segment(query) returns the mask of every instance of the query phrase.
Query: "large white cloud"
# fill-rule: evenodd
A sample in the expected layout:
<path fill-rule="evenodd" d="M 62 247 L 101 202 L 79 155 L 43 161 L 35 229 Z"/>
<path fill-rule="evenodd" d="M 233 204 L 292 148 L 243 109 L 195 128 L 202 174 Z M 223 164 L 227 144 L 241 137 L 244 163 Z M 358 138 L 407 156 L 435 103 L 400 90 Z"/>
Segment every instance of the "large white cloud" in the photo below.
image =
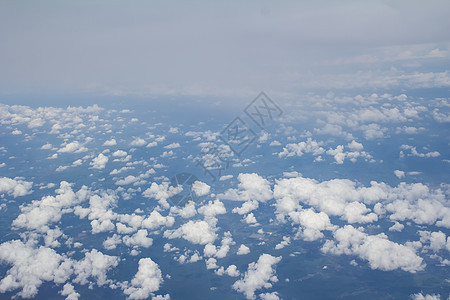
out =
<path fill-rule="evenodd" d="M 275 270 L 275 265 L 281 261 L 281 257 L 275 257 L 269 254 L 262 254 L 259 258 L 257 262 L 253 262 L 249 264 L 247 272 L 245 274 L 243 279 L 236 281 L 233 285 L 233 289 L 244 294 L 247 299 L 255 299 L 255 291 L 264 288 L 268 288 L 272 287 L 272 283 L 278 281 Z"/>
<path fill-rule="evenodd" d="M 179 229 L 173 230 L 166 230 L 164 233 L 164 237 L 171 239 L 178 238 L 183 238 L 188 241 L 194 244 L 201 244 L 203 245 L 214 242 L 217 236 L 215 232 L 215 228 L 212 227 L 208 222 L 204 221 L 192 221 L 192 220 L 182 225 Z"/>
<path fill-rule="evenodd" d="M 139 266 L 137 272 L 131 281 L 129 286 L 124 288 L 124 294 L 126 294 L 128 299 L 146 299 L 150 297 L 152 293 L 159 290 L 160 286 L 163 282 L 162 274 L 157 263 L 156 263 L 150 258 L 143 258 L 139 260 Z"/>
<path fill-rule="evenodd" d="M 93 248 L 90 252 L 86 252 L 84 258 L 74 264 L 74 274 L 77 276 L 74 280 L 75 283 L 85 284 L 89 283 L 89 278 L 94 278 L 99 286 L 106 285 L 104 284 L 112 283 L 113 280 L 107 279 L 107 271 L 117 266 L 120 260 L 119 257 L 107 255 Z"/>
<path fill-rule="evenodd" d="M 389 271 L 399 269 L 413 273 L 423 270 L 426 266 L 422 258 L 416 255 L 413 249 L 396 243 L 389 240 L 385 234 L 371 235 L 366 234 L 360 229 L 355 228 L 350 225 L 346 225 L 333 233 L 335 240 L 329 240 L 322 246 L 322 252 L 338 255 L 346 254 L 347 255 L 357 255 L 362 259 L 368 261 L 371 268 L 385 271 Z"/>
<path fill-rule="evenodd" d="M 94 169 L 104 169 L 109 159 L 109 158 L 102 153 L 101 153 L 96 157 L 94 158 L 90 164 Z"/>
<path fill-rule="evenodd" d="M 32 191 L 32 187 L 33 183 L 32 182 L 24 181 L 24 180 L 20 178 L 16 178 L 12 179 L 7 177 L 0 177 L 0 194 L 5 193 L 11 196 L 15 197 L 24 196 L 30 194 Z"/>
<path fill-rule="evenodd" d="M 239 184 L 238 185 L 238 189 L 228 189 L 225 193 L 218 195 L 219 198 L 226 200 L 243 201 L 256 200 L 260 202 L 265 202 L 272 198 L 272 192 L 270 184 L 267 180 L 255 173 L 242 173 L 238 175 Z"/>
<path fill-rule="evenodd" d="M 52 249 L 41 246 L 42 247 L 35 248 L 18 240 L 14 240 L 0 244 L 0 261 L 7 264 L 12 265 L 0 282 L 0 293 L 22 289 L 17 295 L 24 298 L 31 298 L 37 295 L 39 287 L 45 282 L 52 281 L 56 283 L 64 283 L 72 273 L 73 263 L 65 257 L 57 253 Z"/>

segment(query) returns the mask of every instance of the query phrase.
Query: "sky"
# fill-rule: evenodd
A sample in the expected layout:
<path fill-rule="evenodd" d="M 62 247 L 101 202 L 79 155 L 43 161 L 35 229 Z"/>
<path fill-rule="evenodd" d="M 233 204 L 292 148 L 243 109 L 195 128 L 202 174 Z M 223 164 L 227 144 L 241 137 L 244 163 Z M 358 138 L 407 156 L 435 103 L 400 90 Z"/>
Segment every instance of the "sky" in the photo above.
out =
<path fill-rule="evenodd" d="M 0 298 L 38 299 L 262 299 L 361 299 L 450 299 L 450 181 L 450 72 L 449 1 L 104 1 L 5 1 L 0 1 Z"/>
<path fill-rule="evenodd" d="M 450 83 L 448 71 L 450 38 L 448 13 L 450 6 L 449 1 L 283 1 L 188 1 L 135 1 L 131 2 L 111 1 L 1 1 L 0 9 L 0 93 L 9 96 L 24 94 L 73 95 L 159 96 L 164 95 L 186 96 L 253 97 L 257 92 L 264 90 L 280 97 L 293 98 L 296 94 L 315 89 L 331 89 L 335 90 L 413 87 L 448 87 Z"/>

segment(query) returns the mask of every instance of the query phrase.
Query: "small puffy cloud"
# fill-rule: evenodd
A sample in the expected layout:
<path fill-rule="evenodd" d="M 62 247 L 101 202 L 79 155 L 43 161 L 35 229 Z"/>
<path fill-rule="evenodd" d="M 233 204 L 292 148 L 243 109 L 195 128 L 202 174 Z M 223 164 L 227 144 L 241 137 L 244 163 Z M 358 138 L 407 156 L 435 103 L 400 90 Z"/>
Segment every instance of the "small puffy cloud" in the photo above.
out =
<path fill-rule="evenodd" d="M 405 177 L 405 172 L 400 170 L 394 170 L 394 173 L 397 178 L 401 179 Z"/>
<path fill-rule="evenodd" d="M 238 249 L 237 254 L 238 255 L 245 255 L 250 253 L 250 248 L 243 244 L 242 243 Z"/>
<path fill-rule="evenodd" d="M 441 298 L 440 294 L 425 294 L 425 295 L 421 293 L 419 293 L 411 295 L 411 299 L 414 300 L 440 300 Z"/>
<path fill-rule="evenodd" d="M 363 259 L 368 261 L 371 268 L 386 271 L 398 269 L 413 273 L 423 270 L 426 266 L 422 258 L 416 255 L 413 249 L 388 240 L 386 234 L 373 235 L 369 235 L 358 229 L 350 225 L 346 225 L 342 228 L 340 228 L 333 233 L 335 240 L 329 240 L 322 246 L 322 252 L 337 255 L 356 255 Z"/>
<path fill-rule="evenodd" d="M 149 258 L 143 258 L 139 260 L 139 266 L 137 272 L 131 281 L 129 286 L 124 287 L 124 294 L 126 294 L 128 299 L 146 299 L 150 297 L 152 293 L 159 290 L 160 286 L 163 282 L 162 274 L 158 264 Z"/>
<path fill-rule="evenodd" d="M 164 232 L 164 237 L 171 239 L 178 238 L 182 238 L 194 244 L 198 244 L 205 245 L 209 243 L 213 243 L 218 235 L 215 232 L 215 228 L 211 227 L 206 221 L 192 221 L 192 220 L 182 225 L 179 229 L 173 230 L 168 230 Z"/>
<path fill-rule="evenodd" d="M 94 169 L 104 169 L 109 159 L 108 157 L 101 153 L 96 157 L 94 158 L 90 164 Z"/>
<path fill-rule="evenodd" d="M 21 135 L 22 133 L 23 132 L 17 129 L 16 129 L 14 130 L 13 130 L 11 134 L 14 135 Z"/>
<path fill-rule="evenodd" d="M 203 182 L 199 181 L 195 181 L 192 185 L 192 190 L 198 197 L 206 195 L 210 193 L 210 186 Z"/>
<path fill-rule="evenodd" d="M 354 140 L 352 140 L 352 142 L 347 145 L 348 148 L 355 151 L 360 151 L 364 149 L 363 144 L 359 143 Z"/>
<path fill-rule="evenodd" d="M 198 209 L 198 212 L 208 218 L 214 217 L 219 214 L 225 214 L 226 210 L 224 205 L 220 200 L 217 200 L 213 201 L 209 201 L 208 204 L 207 204 L 203 206 Z"/>
<path fill-rule="evenodd" d="M 66 296 L 66 300 L 78 300 L 80 296 L 80 294 L 75 291 L 74 286 L 69 283 L 66 283 L 63 287 L 63 289 L 59 292 L 62 296 Z"/>
<path fill-rule="evenodd" d="M 283 236 L 283 240 L 278 244 L 275 247 L 276 251 L 277 250 L 281 249 L 290 244 L 291 240 L 290 237 L 286 236 Z"/>
<path fill-rule="evenodd" d="M 136 138 L 131 142 L 131 146 L 143 146 L 147 144 L 145 140 L 141 138 L 138 137 Z"/>
<path fill-rule="evenodd" d="M 302 142 L 295 144 L 288 144 L 282 149 L 284 150 L 277 154 L 280 158 L 282 157 L 303 156 L 304 153 L 311 153 L 315 156 L 325 153 L 325 149 L 321 147 L 322 143 L 316 141 L 311 139 L 312 138 L 308 138 L 306 142 Z"/>
<path fill-rule="evenodd" d="M 115 146 L 117 143 L 115 139 L 114 138 L 109 140 L 108 140 L 104 142 L 103 146 Z"/>
<path fill-rule="evenodd" d="M 225 274 L 231 277 L 236 277 L 240 275 L 240 273 L 236 266 L 235 265 L 231 265 L 226 269 L 223 268 L 225 267 L 221 267 L 215 271 L 216 274 L 220 276 L 224 275 Z"/>
<path fill-rule="evenodd" d="M 180 147 L 180 144 L 178 143 L 172 143 L 163 147 L 166 149 L 175 149 Z"/>
<path fill-rule="evenodd" d="M 122 150 L 118 150 L 112 153 L 113 158 L 114 157 L 123 157 L 127 155 L 127 152 Z"/>
<path fill-rule="evenodd" d="M 149 198 L 153 198 L 157 200 L 161 206 L 165 208 L 169 208 L 170 206 L 167 201 L 169 198 L 179 193 L 184 189 L 181 185 L 175 186 L 177 187 L 170 186 L 168 182 L 164 182 L 160 184 L 153 182 L 150 187 L 143 192 L 143 196 Z"/>
<path fill-rule="evenodd" d="M 0 194 L 4 194 L 4 193 L 14 197 L 14 198 L 31 194 L 32 190 L 32 186 L 33 184 L 34 183 L 25 181 L 19 178 L 16 178 L 12 179 L 7 177 L 0 177 Z"/>
<path fill-rule="evenodd" d="M 63 145 L 59 150 L 58 148 L 57 152 L 62 153 L 78 153 L 87 151 L 88 149 L 81 144 L 77 141 L 76 141 Z"/>
<path fill-rule="evenodd" d="M 392 225 L 389 229 L 389 231 L 395 231 L 400 232 L 404 229 L 404 225 L 398 222 L 395 222 L 394 225 Z"/>
<path fill-rule="evenodd" d="M 124 236 L 123 239 L 124 244 L 128 246 L 136 246 L 143 247 L 147 248 L 151 246 L 153 242 L 153 238 L 148 237 L 148 233 L 146 229 L 142 229 L 137 231 L 134 235 L 130 237 L 128 236 Z"/>
<path fill-rule="evenodd" d="M 45 145 L 41 146 L 41 148 L 39 149 L 48 150 L 52 149 L 53 146 L 51 145 L 53 144 L 47 143 Z"/>
<path fill-rule="evenodd" d="M 243 279 L 237 281 L 232 285 L 233 289 L 244 294 L 247 299 L 255 299 L 255 291 L 264 288 L 268 288 L 272 287 L 272 283 L 278 281 L 275 271 L 275 265 L 281 261 L 281 257 L 275 257 L 271 255 L 267 254 L 262 254 L 259 258 L 257 262 L 253 262 L 249 264 L 247 272 L 245 274 Z"/>

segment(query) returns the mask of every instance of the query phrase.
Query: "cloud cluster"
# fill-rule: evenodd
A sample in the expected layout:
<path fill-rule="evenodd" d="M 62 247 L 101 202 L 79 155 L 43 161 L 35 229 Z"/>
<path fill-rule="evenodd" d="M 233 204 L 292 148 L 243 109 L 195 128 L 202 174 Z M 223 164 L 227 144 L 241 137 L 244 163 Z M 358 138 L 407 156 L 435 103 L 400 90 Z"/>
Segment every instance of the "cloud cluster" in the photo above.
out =
<path fill-rule="evenodd" d="M 368 261 L 371 268 L 386 271 L 398 269 L 413 273 L 423 270 L 426 266 L 422 258 L 416 255 L 415 250 L 388 240 L 387 236 L 383 233 L 378 235 L 368 235 L 361 230 L 350 225 L 345 226 L 336 230 L 333 235 L 335 240 L 330 240 L 326 241 L 322 248 L 322 252 L 337 255 L 355 255 L 364 260 Z"/>

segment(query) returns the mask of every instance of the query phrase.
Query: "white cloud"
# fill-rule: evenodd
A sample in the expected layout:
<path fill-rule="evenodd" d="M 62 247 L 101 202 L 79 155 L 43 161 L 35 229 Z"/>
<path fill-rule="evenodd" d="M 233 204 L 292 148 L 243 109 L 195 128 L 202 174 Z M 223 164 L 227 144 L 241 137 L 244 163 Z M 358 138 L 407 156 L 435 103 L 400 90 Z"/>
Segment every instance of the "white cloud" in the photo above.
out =
<path fill-rule="evenodd" d="M 284 157 L 301 156 L 305 153 L 311 153 L 315 156 L 325 153 L 325 149 L 321 147 L 322 143 L 311 139 L 312 138 L 308 138 L 306 142 L 301 142 L 297 144 L 288 144 L 284 147 L 282 152 L 278 153 L 279 158 L 280 157 Z"/>
<path fill-rule="evenodd" d="M 359 143 L 354 140 L 352 140 L 352 142 L 347 145 L 348 148 L 355 151 L 362 151 L 364 147 L 363 148 L 363 144 Z"/>
<path fill-rule="evenodd" d="M 147 144 L 147 142 L 143 139 L 138 137 L 136 138 L 131 142 L 131 146 L 143 146 Z"/>
<path fill-rule="evenodd" d="M 272 198 L 272 192 L 270 184 L 267 180 L 255 173 L 241 173 L 238 177 L 239 182 L 238 189 L 230 189 L 226 191 L 222 194 L 218 195 L 218 198 L 226 200 L 243 201 L 256 200 L 260 202 L 265 202 Z"/>
<path fill-rule="evenodd" d="M 107 156 L 106 156 L 101 153 L 96 157 L 94 158 L 90 164 L 94 169 L 104 169 L 108 160 L 109 160 Z"/>
<path fill-rule="evenodd" d="M 440 153 L 436 151 L 429 152 L 425 153 L 419 153 L 415 147 L 408 145 L 402 145 L 401 148 L 403 150 L 409 150 L 410 153 L 406 154 L 409 156 L 413 156 L 425 158 L 435 157 L 439 157 L 440 155 Z M 400 152 L 403 153 L 403 152 L 404 151 Z"/>
<path fill-rule="evenodd" d="M 41 146 L 41 148 L 39 149 L 48 150 L 52 149 L 53 146 L 51 145 L 53 144 L 47 143 L 45 145 Z"/>
<path fill-rule="evenodd" d="M 215 232 L 215 228 L 211 227 L 206 221 L 192 221 L 192 220 L 182 225 L 179 229 L 173 230 L 168 230 L 164 232 L 164 237 L 171 239 L 178 238 L 183 238 L 188 241 L 194 244 L 201 244 L 203 245 L 214 242 L 217 236 Z"/>
<path fill-rule="evenodd" d="M 277 250 L 281 249 L 290 244 L 291 240 L 290 237 L 286 236 L 283 236 L 283 240 L 275 246 L 276 251 Z"/>
<path fill-rule="evenodd" d="M 167 199 L 179 193 L 183 190 L 183 188 L 180 184 L 176 187 L 170 186 L 168 182 L 164 182 L 158 185 L 157 183 L 153 182 L 150 187 L 143 192 L 143 196 L 149 198 L 154 198 L 158 201 L 161 206 L 167 209 L 170 205 L 168 204 Z"/>
<path fill-rule="evenodd" d="M 0 261 L 7 264 L 12 265 L 0 282 L 0 293 L 22 289 L 17 295 L 23 298 L 31 298 L 37 295 L 39 287 L 45 282 L 53 281 L 60 284 L 65 282 L 72 273 L 72 262 L 63 256 L 60 255 L 53 250 L 42 246 L 35 248 L 18 240 L 14 240 L 0 244 Z"/>
<path fill-rule="evenodd" d="M 405 177 L 405 172 L 400 170 L 394 170 L 394 173 L 397 178 L 401 179 Z"/>
<path fill-rule="evenodd" d="M 83 285 L 88 283 L 90 278 L 95 278 L 97 285 L 101 286 L 112 282 L 112 280 L 108 280 L 106 275 L 107 271 L 117 266 L 120 260 L 118 257 L 106 255 L 96 249 L 92 249 L 90 252 L 86 252 L 84 258 L 74 264 L 74 274 L 77 276 L 74 280 L 75 283 L 78 283 Z"/>
<path fill-rule="evenodd" d="M 395 231 L 400 232 L 404 229 L 404 225 L 398 222 L 395 222 L 394 225 L 392 225 L 389 229 L 389 231 Z"/>
<path fill-rule="evenodd" d="M 124 288 L 124 294 L 128 295 L 126 299 L 146 299 L 150 297 L 152 293 L 159 290 L 160 286 L 163 282 L 162 274 L 157 263 L 156 263 L 150 258 L 143 258 L 139 260 L 139 266 L 137 272 L 131 281 L 130 285 Z"/>
<path fill-rule="evenodd" d="M 49 224 L 59 221 L 64 213 L 70 212 L 67 209 L 87 199 L 87 187 L 82 187 L 76 194 L 72 189 L 70 184 L 64 181 L 60 183 L 60 187 L 55 191 L 57 195 L 55 196 L 45 196 L 39 201 L 33 201 L 31 204 L 20 207 L 21 213 L 12 223 L 14 227 L 18 227 L 37 230 L 43 232 L 47 232 Z"/>
<path fill-rule="evenodd" d="M 199 181 L 195 181 L 192 185 L 192 190 L 198 197 L 206 195 L 210 193 L 210 186 L 203 182 Z"/>
<path fill-rule="evenodd" d="M 226 210 L 224 205 L 220 200 L 216 200 L 214 201 L 210 201 L 205 205 L 199 208 L 198 207 L 198 212 L 203 215 L 207 218 L 211 218 L 214 217 L 219 214 L 225 214 Z"/>
<path fill-rule="evenodd" d="M 24 181 L 24 180 L 20 178 L 16 178 L 12 179 L 5 177 L 0 177 L 0 194 L 6 193 L 7 194 L 14 197 L 15 198 L 20 196 L 24 196 L 32 193 L 32 187 L 33 183 L 32 182 Z"/>
<path fill-rule="evenodd" d="M 225 267 L 221 267 L 215 271 L 216 274 L 220 276 L 221 276 L 224 274 L 225 274 L 231 277 L 236 277 L 240 275 L 240 273 L 236 266 L 235 265 L 231 265 L 226 269 L 223 268 Z"/>
<path fill-rule="evenodd" d="M 180 147 L 180 144 L 178 143 L 172 143 L 163 147 L 166 149 L 175 149 Z"/>
<path fill-rule="evenodd" d="M 123 157 L 127 155 L 127 152 L 122 150 L 118 150 L 112 153 L 113 158 L 114 157 Z"/>
<path fill-rule="evenodd" d="M 88 149 L 81 144 L 77 141 L 75 141 L 67 144 L 63 144 L 61 148 L 57 150 L 57 152 L 62 153 L 78 153 L 87 151 Z"/>
<path fill-rule="evenodd" d="M 385 271 L 389 271 L 399 269 L 413 273 L 423 270 L 426 266 L 422 258 L 416 255 L 416 253 L 410 248 L 388 240 L 386 234 L 373 235 L 369 235 L 360 230 L 363 229 L 357 229 L 350 225 L 346 225 L 333 233 L 335 241 L 328 240 L 322 247 L 322 252 L 337 255 L 347 254 L 345 255 L 356 255 L 363 259 L 368 261 L 371 268 Z"/>
<path fill-rule="evenodd" d="M 237 254 L 238 255 L 245 255 L 250 253 L 250 248 L 243 244 L 242 243 L 238 249 Z"/>
<path fill-rule="evenodd" d="M 289 217 L 290 217 L 293 223 L 302 225 L 299 229 L 298 236 L 307 241 L 313 241 L 321 238 L 325 235 L 320 231 L 327 230 L 332 230 L 336 227 L 332 225 L 329 218 L 327 214 L 323 212 L 316 213 L 311 208 L 306 210 L 296 211 L 289 213 Z"/>
<path fill-rule="evenodd" d="M 117 143 L 115 139 L 114 138 L 109 140 L 108 140 L 104 142 L 103 146 L 115 146 Z"/>
<path fill-rule="evenodd" d="M 146 229 L 142 229 L 137 231 L 134 235 L 130 237 L 128 236 L 124 236 L 123 239 L 124 244 L 128 246 L 136 246 L 143 247 L 147 248 L 151 246 L 153 242 L 153 238 L 148 237 L 148 233 Z"/>
<path fill-rule="evenodd" d="M 69 283 L 66 283 L 63 287 L 63 289 L 59 292 L 62 296 L 66 296 L 66 300 L 78 300 L 80 296 L 80 294 L 75 291 L 74 286 Z"/>
<path fill-rule="evenodd" d="M 411 299 L 414 300 L 439 300 L 441 299 L 440 294 L 425 294 L 425 295 L 421 293 L 419 293 L 411 295 Z"/>
<path fill-rule="evenodd" d="M 244 294 L 247 299 L 255 299 L 255 291 L 264 288 L 268 288 L 272 287 L 272 283 L 279 281 L 275 274 L 275 265 L 281 261 L 281 257 L 275 257 L 268 254 L 262 254 L 259 258 L 257 262 L 253 262 L 249 264 L 247 272 L 245 274 L 243 279 L 236 281 L 233 285 L 233 289 Z"/>

